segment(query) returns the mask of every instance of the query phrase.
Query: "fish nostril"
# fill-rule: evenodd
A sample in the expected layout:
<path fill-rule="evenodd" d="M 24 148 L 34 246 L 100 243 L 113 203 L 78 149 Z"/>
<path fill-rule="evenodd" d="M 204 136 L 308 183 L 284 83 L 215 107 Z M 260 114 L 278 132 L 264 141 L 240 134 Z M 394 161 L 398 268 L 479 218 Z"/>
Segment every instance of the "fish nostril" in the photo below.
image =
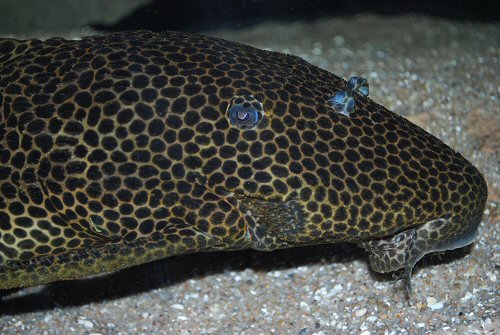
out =
<path fill-rule="evenodd" d="M 333 108 L 336 112 L 349 117 L 352 112 L 353 112 L 354 108 L 354 103 L 355 105 L 354 99 L 350 90 L 346 91 L 339 91 L 332 97 L 327 101 Z"/>
<path fill-rule="evenodd" d="M 348 84 L 348 88 L 353 91 L 356 90 L 363 94 L 363 95 L 368 96 L 369 94 L 369 85 L 367 79 L 360 77 L 354 76 L 349 79 Z"/>
<path fill-rule="evenodd" d="M 360 77 L 354 76 L 349 79 L 348 84 L 348 89 L 344 91 L 344 90 L 337 91 L 334 95 L 327 100 L 327 103 L 338 113 L 349 117 L 354 110 L 355 102 L 352 93 L 353 91 L 357 91 L 367 97 L 369 93 L 369 85 L 367 79 Z"/>

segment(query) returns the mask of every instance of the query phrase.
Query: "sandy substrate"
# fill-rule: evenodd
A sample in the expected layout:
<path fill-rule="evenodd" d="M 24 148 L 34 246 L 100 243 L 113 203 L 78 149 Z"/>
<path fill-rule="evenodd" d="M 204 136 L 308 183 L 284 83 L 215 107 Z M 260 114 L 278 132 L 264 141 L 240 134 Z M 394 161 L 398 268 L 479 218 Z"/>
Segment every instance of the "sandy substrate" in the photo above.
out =
<path fill-rule="evenodd" d="M 486 175 L 490 189 L 490 196 L 477 243 L 470 247 L 427 258 L 418 264 L 413 277 L 414 294 L 411 307 L 406 300 L 401 283 L 393 283 L 391 276 L 381 276 L 370 271 L 365 253 L 351 245 L 322 246 L 263 253 L 249 251 L 191 255 L 173 258 L 138 267 L 105 277 L 55 284 L 5 293 L 0 306 L 0 334 L 338 334 L 486 334 L 500 328 L 499 310 L 500 248 L 500 80 L 500 26 L 492 24 L 466 23 L 433 18 L 360 16 L 298 23 L 267 23 L 241 31 L 211 31 L 207 34 L 247 43 L 264 48 L 296 54 L 314 64 L 347 78 L 355 74 L 369 78 L 372 99 L 409 118 L 442 139 L 469 159 Z"/>

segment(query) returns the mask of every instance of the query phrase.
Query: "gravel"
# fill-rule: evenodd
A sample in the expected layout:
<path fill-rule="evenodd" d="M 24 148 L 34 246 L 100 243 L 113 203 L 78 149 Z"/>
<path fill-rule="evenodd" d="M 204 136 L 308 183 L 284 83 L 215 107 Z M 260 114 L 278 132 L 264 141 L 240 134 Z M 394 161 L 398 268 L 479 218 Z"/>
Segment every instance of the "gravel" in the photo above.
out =
<path fill-rule="evenodd" d="M 318 246 L 265 253 L 249 251 L 190 255 L 163 260 L 106 276 L 4 292 L 0 307 L 0 334 L 291 334 L 312 335 L 345 333 L 358 334 L 492 334 L 499 329 L 500 209 L 500 80 L 500 30 L 498 25 L 455 21 L 429 17 L 360 15 L 346 18 L 331 18 L 305 22 L 284 23 L 268 22 L 247 29 L 210 31 L 206 34 L 243 42 L 263 48 L 296 54 L 314 64 L 347 78 L 355 74 L 369 78 L 370 96 L 376 101 L 417 123 L 459 151 L 479 168 L 488 180 L 490 194 L 477 242 L 472 246 L 425 258 L 417 266 L 413 276 L 414 293 L 410 302 L 406 300 L 401 282 L 395 282 L 390 275 L 380 275 L 370 271 L 366 254 L 356 247 L 348 244 Z"/>

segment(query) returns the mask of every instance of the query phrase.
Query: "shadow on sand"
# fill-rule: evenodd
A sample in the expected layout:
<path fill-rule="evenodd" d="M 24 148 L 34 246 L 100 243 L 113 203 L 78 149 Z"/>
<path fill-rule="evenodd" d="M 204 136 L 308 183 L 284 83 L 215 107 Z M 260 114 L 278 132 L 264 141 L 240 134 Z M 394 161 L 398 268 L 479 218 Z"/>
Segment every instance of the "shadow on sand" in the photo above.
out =
<path fill-rule="evenodd" d="M 293 268 L 298 266 L 319 264 L 344 263 L 362 259 L 367 261 L 367 257 L 363 250 L 351 244 L 335 244 L 296 248 L 269 252 L 245 251 L 206 253 L 178 256 L 127 269 L 111 274 L 86 279 L 61 282 L 30 288 L 0 291 L 0 315 L 12 315 L 52 309 L 76 306 L 133 295 L 179 283 L 191 279 L 201 278 L 226 271 L 241 271 L 248 268 L 258 272 L 266 272 L 276 270 Z M 470 252 L 471 247 L 466 247 L 447 252 L 443 255 L 435 255 L 424 258 L 416 267 L 420 268 L 445 263 L 461 258 Z M 394 276 L 390 274 L 378 274 L 372 271 L 371 275 L 378 281 L 392 281 Z"/>

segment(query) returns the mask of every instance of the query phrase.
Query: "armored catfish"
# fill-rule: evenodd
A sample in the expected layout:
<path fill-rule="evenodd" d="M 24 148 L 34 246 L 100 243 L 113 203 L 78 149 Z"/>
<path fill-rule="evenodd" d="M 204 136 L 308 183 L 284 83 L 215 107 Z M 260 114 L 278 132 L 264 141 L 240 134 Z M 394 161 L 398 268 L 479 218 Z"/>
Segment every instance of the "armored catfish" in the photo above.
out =
<path fill-rule="evenodd" d="M 354 77 L 348 82 L 295 56 L 261 50 L 221 39 L 176 32 L 126 32 L 104 36 L 87 37 L 74 42 L 55 37 L 46 41 L 0 39 L 0 289 L 19 287 L 104 273 L 174 255 L 206 251 L 246 249 L 269 250 L 322 243 L 353 242 L 367 250 L 372 269 L 381 273 L 403 268 L 409 290 L 412 266 L 427 253 L 461 247 L 473 243 L 488 194 L 483 176 L 464 157 L 430 134 L 368 98 L 368 83 L 362 77 Z"/>

